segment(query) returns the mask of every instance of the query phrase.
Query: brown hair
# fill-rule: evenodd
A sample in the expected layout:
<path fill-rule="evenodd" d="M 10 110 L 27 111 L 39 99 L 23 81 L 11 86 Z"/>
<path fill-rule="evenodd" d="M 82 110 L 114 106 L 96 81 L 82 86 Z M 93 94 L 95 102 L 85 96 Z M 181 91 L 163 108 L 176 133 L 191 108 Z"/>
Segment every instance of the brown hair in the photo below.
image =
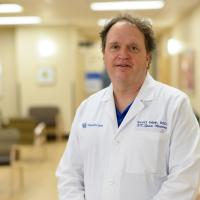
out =
<path fill-rule="evenodd" d="M 125 14 L 127 15 L 121 15 L 114 18 L 109 21 L 104 27 L 100 33 L 101 43 L 102 47 L 102 51 L 104 52 L 106 44 L 107 35 L 109 31 L 113 25 L 120 21 L 126 21 L 132 24 L 136 25 L 137 28 L 143 33 L 145 41 L 145 47 L 147 52 L 152 53 L 152 51 L 156 49 L 156 45 L 154 35 L 154 33 L 152 29 L 152 26 L 149 21 L 140 18 L 132 17 L 131 15 Z"/>

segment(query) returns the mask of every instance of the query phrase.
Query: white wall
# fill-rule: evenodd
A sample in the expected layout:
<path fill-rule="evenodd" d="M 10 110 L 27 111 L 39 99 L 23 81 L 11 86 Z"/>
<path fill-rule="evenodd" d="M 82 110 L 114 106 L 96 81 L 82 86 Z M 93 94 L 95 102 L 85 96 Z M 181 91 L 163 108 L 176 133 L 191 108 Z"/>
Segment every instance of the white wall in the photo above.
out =
<path fill-rule="evenodd" d="M 13 116 L 26 117 L 28 114 L 28 110 L 30 106 L 39 105 L 55 105 L 59 107 L 61 112 L 60 119 L 60 124 L 61 132 L 69 132 L 71 127 L 71 123 L 73 119 L 76 109 L 80 103 L 88 95 L 85 93 L 84 82 L 84 76 L 86 71 L 103 71 L 103 64 L 99 41 L 89 48 L 82 48 L 78 46 L 79 41 L 87 40 L 76 28 L 65 26 L 57 27 L 55 26 L 51 27 L 23 26 L 25 27 L 5 28 L 0 29 L 0 63 L 3 67 L 3 96 L 0 97 L 0 109 L 3 115 L 4 121 L 8 121 Z M 53 41 L 56 46 L 56 54 L 47 58 L 41 57 L 38 52 L 38 43 L 41 38 L 47 38 Z M 41 85 L 37 80 L 37 74 L 39 69 L 44 66 L 52 67 L 55 71 L 55 83 L 48 85 Z"/>
<path fill-rule="evenodd" d="M 180 88 L 179 81 L 180 76 L 179 71 L 179 58 L 180 54 L 172 55 L 166 55 L 167 48 L 167 39 L 172 38 L 174 38 L 182 42 L 183 46 L 182 52 L 189 49 L 194 50 L 195 54 L 195 75 L 194 73 L 195 79 L 195 90 L 193 93 L 185 91 L 190 97 L 192 105 L 196 111 L 197 110 L 200 114 L 200 88 L 199 84 L 200 70 L 199 65 L 200 67 L 200 36 L 199 38 L 200 32 L 199 20 L 200 18 L 200 6 L 194 10 L 183 18 L 169 31 L 167 31 L 160 37 L 160 58 L 159 67 L 161 71 L 161 73 L 167 70 L 170 72 L 169 77 L 170 75 L 170 79 L 168 83 L 178 88 Z M 165 48 L 165 52 L 161 50 L 163 48 Z M 165 66 L 164 70 L 161 66 Z M 165 60 L 166 62 L 167 60 L 167 66 L 166 64 Z"/>
<path fill-rule="evenodd" d="M 74 89 L 73 85 L 76 79 L 76 69 L 78 58 L 76 53 L 77 49 L 78 35 L 77 30 L 69 27 L 21 27 L 16 29 L 16 59 L 18 70 L 18 78 L 20 85 L 20 100 L 21 116 L 27 116 L 29 107 L 35 105 L 57 105 L 61 111 L 60 124 L 62 131 L 69 131 L 74 111 L 72 106 L 75 99 L 74 94 Z M 38 43 L 41 38 L 48 38 L 55 42 L 57 49 L 57 53 L 51 57 L 45 58 L 40 57 L 38 53 L 37 47 Z M 38 83 L 37 78 L 38 69 L 43 66 L 49 66 L 54 68 L 56 80 L 54 84 L 50 85 L 42 85 Z"/>
<path fill-rule="evenodd" d="M 0 96 L 0 110 L 3 116 L 4 122 L 6 122 L 10 116 L 13 116 L 18 114 L 18 106 L 17 108 L 18 102 L 18 94 L 17 89 L 16 74 L 15 53 L 14 48 L 15 50 L 14 33 L 14 29 L 10 28 L 1 28 L 0 31 L 0 63 L 2 66 L 3 71 L 2 76 L 2 82 L 0 83 L 2 88 L 2 96 Z"/>

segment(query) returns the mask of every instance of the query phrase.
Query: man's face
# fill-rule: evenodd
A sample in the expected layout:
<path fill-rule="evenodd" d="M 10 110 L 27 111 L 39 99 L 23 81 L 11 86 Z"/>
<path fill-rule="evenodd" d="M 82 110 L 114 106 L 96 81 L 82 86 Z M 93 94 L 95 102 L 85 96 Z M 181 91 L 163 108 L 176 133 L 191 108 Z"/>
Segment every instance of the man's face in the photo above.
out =
<path fill-rule="evenodd" d="M 146 52 L 145 45 L 144 36 L 136 26 L 125 21 L 120 21 L 113 25 L 107 34 L 107 38 L 104 53 L 103 51 L 104 57 L 104 63 L 111 80 L 113 84 L 120 82 L 130 86 L 135 84 L 142 83 L 146 75 L 147 69 L 150 59 L 150 54 Z"/>

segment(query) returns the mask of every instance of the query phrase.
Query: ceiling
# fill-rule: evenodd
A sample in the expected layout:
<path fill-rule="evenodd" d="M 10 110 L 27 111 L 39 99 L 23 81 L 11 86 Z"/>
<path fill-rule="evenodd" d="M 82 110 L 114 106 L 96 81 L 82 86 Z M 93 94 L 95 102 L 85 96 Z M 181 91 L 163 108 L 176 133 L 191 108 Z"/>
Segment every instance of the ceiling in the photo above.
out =
<path fill-rule="evenodd" d="M 119 14 L 119 12 L 113 11 L 109 11 L 104 12 L 100 11 L 96 12 L 90 10 L 90 3 L 99 0 L 11 0 L 0 0 L 0 3 L 17 3 L 21 4 L 24 8 L 23 13 L 16 15 L 36 16 L 40 16 L 42 19 L 42 25 L 69 25 L 78 27 L 82 33 L 89 37 L 89 38 L 94 39 L 98 37 L 98 33 L 100 29 L 97 25 L 97 20 L 101 18 L 110 18 Z M 161 10 L 139 11 L 131 11 L 125 12 L 132 15 L 151 18 L 153 22 L 153 26 L 157 33 L 158 33 L 168 28 L 190 12 L 199 4 L 199 0 L 165 0 L 165 6 Z M 0 14 L 0 16 L 9 16 L 4 14 Z M 12 14 L 13 17 L 17 14 Z"/>

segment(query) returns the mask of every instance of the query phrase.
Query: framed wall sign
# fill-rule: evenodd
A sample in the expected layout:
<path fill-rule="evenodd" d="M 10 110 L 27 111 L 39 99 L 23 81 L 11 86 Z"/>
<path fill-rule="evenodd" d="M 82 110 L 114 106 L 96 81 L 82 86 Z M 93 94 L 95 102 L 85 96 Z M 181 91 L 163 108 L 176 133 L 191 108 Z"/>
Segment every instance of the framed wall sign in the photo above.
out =
<path fill-rule="evenodd" d="M 93 93 L 99 91 L 101 88 L 102 90 L 102 77 L 101 73 L 97 72 L 87 72 L 85 75 L 85 86 L 86 92 L 90 94 L 91 93 Z"/>
<path fill-rule="evenodd" d="M 4 96 L 3 95 L 3 68 L 1 64 L 0 65 L 0 97 Z"/>
<path fill-rule="evenodd" d="M 194 50 L 190 49 L 189 49 L 185 51 L 181 53 L 180 52 L 179 59 L 179 83 L 180 89 L 188 93 L 194 93 L 195 91 L 195 55 Z"/>
<path fill-rule="evenodd" d="M 37 76 L 37 81 L 39 84 L 46 85 L 50 85 L 55 83 L 55 71 L 53 67 L 43 66 L 45 67 L 41 67 L 38 69 Z"/>

